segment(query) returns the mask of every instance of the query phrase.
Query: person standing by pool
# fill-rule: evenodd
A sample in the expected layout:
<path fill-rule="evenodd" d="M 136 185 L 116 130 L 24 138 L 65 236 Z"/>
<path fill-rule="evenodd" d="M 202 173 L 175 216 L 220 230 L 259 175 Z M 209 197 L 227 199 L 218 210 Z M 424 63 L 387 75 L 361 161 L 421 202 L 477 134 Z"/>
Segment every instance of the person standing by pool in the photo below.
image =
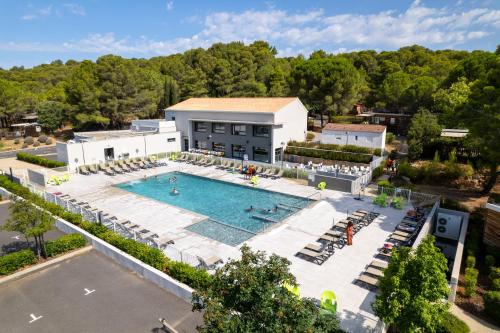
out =
<path fill-rule="evenodd" d="M 352 245 L 353 231 L 353 225 L 352 221 L 349 221 L 347 225 L 346 231 L 347 235 L 347 245 Z"/>

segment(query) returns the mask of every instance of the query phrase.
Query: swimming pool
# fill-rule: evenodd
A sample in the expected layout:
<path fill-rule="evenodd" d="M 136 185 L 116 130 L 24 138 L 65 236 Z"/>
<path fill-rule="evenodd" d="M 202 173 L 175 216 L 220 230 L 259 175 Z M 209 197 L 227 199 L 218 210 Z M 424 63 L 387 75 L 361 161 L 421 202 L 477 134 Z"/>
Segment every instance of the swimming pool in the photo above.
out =
<path fill-rule="evenodd" d="M 250 187 L 188 174 L 179 172 L 171 172 L 154 177 L 119 184 L 115 186 L 124 190 L 207 216 L 208 219 L 190 226 L 186 229 L 230 245 L 236 245 L 259 233 L 305 207 L 312 201 L 310 199 Z M 179 194 L 172 194 L 172 190 L 175 186 Z M 170 182 L 175 178 L 175 182 Z"/>

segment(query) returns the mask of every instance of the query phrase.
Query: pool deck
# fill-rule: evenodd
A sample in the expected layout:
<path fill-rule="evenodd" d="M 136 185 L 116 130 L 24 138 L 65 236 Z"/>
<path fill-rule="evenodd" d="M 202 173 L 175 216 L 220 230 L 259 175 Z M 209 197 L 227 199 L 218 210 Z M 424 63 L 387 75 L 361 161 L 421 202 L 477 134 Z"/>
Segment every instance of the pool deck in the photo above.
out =
<path fill-rule="evenodd" d="M 375 255 L 409 208 L 402 210 L 373 206 L 369 197 L 362 201 L 355 200 L 352 195 L 336 191 L 327 190 L 319 192 L 312 187 L 301 185 L 286 179 L 260 179 L 258 187 L 264 189 L 320 200 L 262 233 L 253 237 L 246 242 L 251 248 L 277 254 L 291 260 L 291 270 L 297 278 L 301 296 L 319 298 L 323 290 L 332 290 L 336 293 L 338 301 L 338 311 L 342 327 L 349 332 L 376 332 L 380 323 L 370 308 L 376 294 L 353 282 L 373 259 Z M 240 257 L 239 247 L 233 247 L 202 236 L 184 229 L 185 227 L 204 219 L 200 215 L 116 188 L 111 185 L 173 171 L 179 171 L 240 184 L 248 184 L 248 180 L 244 180 L 242 175 L 229 173 L 212 167 L 200 167 L 171 161 L 168 166 L 144 170 L 112 177 L 101 174 L 88 176 L 74 175 L 69 182 L 62 185 L 49 188 L 49 192 L 58 191 L 69 194 L 120 218 L 126 218 L 162 236 L 167 235 L 175 240 L 175 244 L 165 250 L 166 254 L 174 259 L 179 259 L 179 249 L 183 254 L 183 259 L 195 263 L 197 255 L 206 258 L 216 255 L 224 259 Z M 353 246 L 337 249 L 334 255 L 320 266 L 295 256 L 306 244 L 315 242 L 332 224 L 333 219 L 339 221 L 346 217 L 347 210 L 351 213 L 358 209 L 380 212 L 380 216 L 371 224 L 363 229 L 354 236 Z"/>

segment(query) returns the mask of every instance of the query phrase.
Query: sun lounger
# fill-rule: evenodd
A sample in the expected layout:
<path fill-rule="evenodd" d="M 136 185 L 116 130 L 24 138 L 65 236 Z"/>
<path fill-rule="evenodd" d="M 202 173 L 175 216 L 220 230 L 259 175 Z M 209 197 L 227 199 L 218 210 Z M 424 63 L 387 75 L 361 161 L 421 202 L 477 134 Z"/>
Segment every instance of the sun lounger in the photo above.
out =
<path fill-rule="evenodd" d="M 164 249 L 167 245 L 172 244 L 174 244 L 174 240 L 172 239 L 168 236 L 162 236 L 160 237 L 151 239 L 156 246 L 160 249 Z"/>
<path fill-rule="evenodd" d="M 325 251 L 319 252 L 314 251 L 304 248 L 295 255 L 300 256 L 301 256 L 305 257 L 315 263 L 319 265 L 322 265 L 326 260 L 328 258 Z"/>
<path fill-rule="evenodd" d="M 84 175 L 90 175 L 90 172 L 85 165 L 84 166 L 80 166 L 79 168 L 79 172 Z"/>
<path fill-rule="evenodd" d="M 388 263 L 386 262 L 381 261 L 377 260 L 373 260 L 370 264 L 369 266 L 375 267 L 379 269 L 386 269 L 388 267 Z"/>
<path fill-rule="evenodd" d="M 229 162 L 223 161 L 221 163 L 217 168 L 217 169 L 221 169 L 222 170 L 226 168 L 228 163 Z"/>
<path fill-rule="evenodd" d="M 215 161 L 216 160 L 212 159 L 210 160 L 203 165 L 204 167 L 208 167 L 214 165 Z"/>
<path fill-rule="evenodd" d="M 320 244 L 316 244 L 308 243 L 305 248 L 309 250 L 311 250 L 317 252 L 321 252 L 323 250 L 324 246 Z"/>
<path fill-rule="evenodd" d="M 130 160 L 126 160 L 124 161 L 125 165 L 127 165 L 128 168 L 134 171 L 136 171 L 140 169 L 141 168 Z"/>
<path fill-rule="evenodd" d="M 125 163 L 123 160 L 121 160 L 117 162 L 118 166 L 125 172 L 130 172 L 131 170 Z"/>
<path fill-rule="evenodd" d="M 97 167 L 96 169 L 95 165 L 90 165 L 89 164 L 88 169 L 91 173 L 97 174 L 98 172 Z"/>
<path fill-rule="evenodd" d="M 203 268 L 207 270 L 212 270 L 216 268 L 218 264 L 222 264 L 223 262 L 223 260 L 217 256 L 212 256 L 206 259 L 203 258 L 198 256 L 199 263 L 198 267 Z"/>
<path fill-rule="evenodd" d="M 268 169 L 263 169 L 263 170 L 259 175 L 262 177 L 267 178 L 271 173 L 272 175 L 272 169 L 270 168 L 266 168 Z"/>
<path fill-rule="evenodd" d="M 372 267 L 368 267 L 365 272 L 366 273 L 370 275 L 372 275 L 376 277 L 383 277 L 384 275 L 383 271 L 379 269 Z"/>
<path fill-rule="evenodd" d="M 144 239 L 152 238 L 156 238 L 158 237 L 157 233 L 147 230 L 145 231 L 147 232 L 143 232 L 138 234 L 139 238 Z"/>
<path fill-rule="evenodd" d="M 141 158 L 140 161 L 144 164 L 146 168 L 152 168 L 153 166 L 152 164 L 147 161 L 143 158 Z"/>
<path fill-rule="evenodd" d="M 393 235 L 396 235 L 404 237 L 408 237 L 412 235 L 414 233 L 402 231 L 397 230 L 393 232 Z"/>
<path fill-rule="evenodd" d="M 373 277 L 364 273 L 357 278 L 357 281 L 371 288 L 378 288 L 380 282 L 378 278 Z"/>
<path fill-rule="evenodd" d="M 283 170 L 279 170 L 276 174 L 271 176 L 271 179 L 278 179 L 282 177 L 284 172 Z"/>
<path fill-rule="evenodd" d="M 325 241 L 337 246 L 338 248 L 342 248 L 345 244 L 343 237 L 339 237 L 330 235 L 329 234 L 325 234 L 321 236 L 320 235 L 319 241 Z"/>
<path fill-rule="evenodd" d="M 378 253 L 378 255 L 384 258 L 389 259 L 392 257 L 392 251 L 388 251 L 385 249 L 380 249 Z"/>
<path fill-rule="evenodd" d="M 406 236 L 401 236 L 396 234 L 392 234 L 389 238 L 391 240 L 393 240 L 404 243 L 408 242 L 413 238 L 413 234 L 409 236 L 405 237 Z"/>

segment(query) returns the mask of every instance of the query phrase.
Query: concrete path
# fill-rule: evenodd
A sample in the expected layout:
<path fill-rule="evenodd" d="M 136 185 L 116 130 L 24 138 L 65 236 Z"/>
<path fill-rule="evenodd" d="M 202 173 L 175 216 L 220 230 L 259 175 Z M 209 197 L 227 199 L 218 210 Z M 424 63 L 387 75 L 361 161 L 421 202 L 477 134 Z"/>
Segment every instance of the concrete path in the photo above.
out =
<path fill-rule="evenodd" d="M 466 323 L 469 327 L 472 333 L 485 333 L 500 332 L 500 328 L 497 327 L 465 311 L 454 304 L 450 307 L 450 312 Z"/>
<path fill-rule="evenodd" d="M 10 158 L 15 157 L 17 153 L 22 152 L 31 153 L 29 154 L 39 155 L 56 154 L 56 147 L 57 146 L 54 145 L 50 146 L 45 146 L 33 148 L 29 148 L 25 149 L 0 152 L 0 159 L 6 158 Z"/>

